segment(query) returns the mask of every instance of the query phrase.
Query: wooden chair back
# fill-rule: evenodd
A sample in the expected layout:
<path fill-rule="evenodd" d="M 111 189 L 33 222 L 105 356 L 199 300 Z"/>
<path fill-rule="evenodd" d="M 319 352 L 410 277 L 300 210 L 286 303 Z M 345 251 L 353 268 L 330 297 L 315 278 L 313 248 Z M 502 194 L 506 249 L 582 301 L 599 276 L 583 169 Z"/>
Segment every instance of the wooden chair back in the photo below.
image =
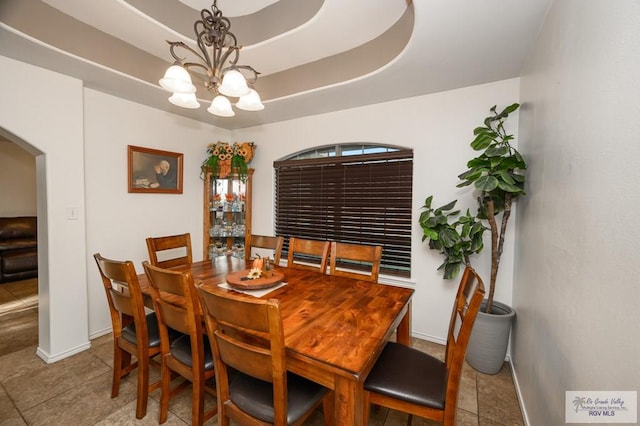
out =
<path fill-rule="evenodd" d="M 460 376 L 466 353 L 467 348 L 474 322 L 485 294 L 484 282 L 473 268 L 468 266 L 465 269 L 458 288 L 451 315 L 447 336 L 445 362 L 449 371 L 449 377 L 447 387 L 447 392 L 453 392 L 457 395 Z"/>
<path fill-rule="evenodd" d="M 211 359 L 210 349 L 204 337 L 201 309 L 191 273 L 171 270 L 155 266 L 145 261 L 143 265 L 150 284 L 150 289 L 160 329 L 162 362 L 161 381 L 160 424 L 167 419 L 169 398 L 176 393 L 170 389 L 171 372 L 177 373 L 192 383 L 192 424 L 199 424 L 214 416 L 217 408 L 204 413 L 204 393 L 207 392 L 215 396 L 215 389 L 206 386 L 205 382 L 214 376 L 213 360 L 207 366 L 207 353 Z M 185 334 L 184 339 L 178 339 L 171 343 L 169 339 L 169 328 Z M 191 353 L 190 359 L 184 360 L 184 353 Z"/>
<path fill-rule="evenodd" d="M 292 389 L 288 387 L 286 357 L 282 317 L 278 300 L 249 300 L 244 297 L 231 294 L 213 294 L 199 287 L 198 291 L 215 362 L 218 399 L 219 424 L 228 424 L 230 419 L 242 424 L 257 425 L 273 424 L 286 426 L 289 413 L 288 400 L 297 400 L 286 396 Z M 245 392 L 238 403 L 234 402 L 230 384 L 234 373 L 272 384 L 272 389 L 265 388 L 265 394 L 273 397 L 273 411 L 264 418 L 256 417 L 258 412 L 263 415 L 266 410 L 256 406 L 267 405 L 266 401 L 252 401 L 248 400 L 254 391 Z M 308 408 L 306 413 L 291 424 L 301 424 L 323 400 L 326 389 Z M 242 386 L 234 382 L 236 395 L 242 392 Z M 246 389 L 248 384 L 260 382 L 243 380 Z"/>
<path fill-rule="evenodd" d="M 389 342 L 365 382 L 365 421 L 368 416 L 370 404 L 375 404 L 408 413 L 414 415 L 434 420 L 451 426 L 455 425 L 457 402 L 462 371 L 467 348 L 474 322 L 485 294 L 484 283 L 472 267 L 466 267 L 459 285 L 453 307 L 449 325 L 444 363 L 428 354 L 393 342 Z M 430 384 L 426 384 L 425 376 L 431 378 Z M 419 369 L 420 375 L 415 375 Z"/>
<path fill-rule="evenodd" d="M 293 268 L 318 271 L 325 273 L 327 268 L 330 249 L 330 242 L 326 241 L 312 240 L 293 237 L 289 237 L 288 260 L 287 266 Z"/>
<path fill-rule="evenodd" d="M 278 266 L 280 262 L 282 249 L 284 242 L 284 237 L 280 236 L 265 236 L 261 235 L 251 234 L 248 244 L 247 244 L 251 249 L 256 248 L 268 249 L 273 250 L 273 260 L 275 265 Z"/>
<path fill-rule="evenodd" d="M 192 251 L 190 233 L 159 237 L 150 237 L 146 239 L 149 257 L 149 261 L 152 265 L 164 268 L 169 268 L 181 265 L 187 265 L 192 263 Z M 167 257 L 177 255 L 173 257 Z"/>
<path fill-rule="evenodd" d="M 159 387 L 160 381 L 149 385 L 149 367 L 150 359 L 160 353 L 160 347 L 158 343 L 158 333 L 155 315 L 151 314 L 148 323 L 144 305 L 144 301 L 134 266 L 131 261 L 120 261 L 108 259 L 96 253 L 94 257 L 102 280 L 106 295 L 111 319 L 114 348 L 114 355 L 112 389 L 112 398 L 118 397 L 121 378 L 125 376 L 138 367 L 136 418 L 141 419 L 146 415 L 148 396 L 149 392 Z M 153 347 L 151 345 L 149 336 L 151 324 Z M 137 362 L 132 362 L 131 355 L 137 357 Z"/>
<path fill-rule="evenodd" d="M 333 275 L 374 282 L 378 281 L 380 265 L 382 253 L 382 246 L 344 243 L 335 241 L 331 243 L 330 268 L 330 274 Z"/>

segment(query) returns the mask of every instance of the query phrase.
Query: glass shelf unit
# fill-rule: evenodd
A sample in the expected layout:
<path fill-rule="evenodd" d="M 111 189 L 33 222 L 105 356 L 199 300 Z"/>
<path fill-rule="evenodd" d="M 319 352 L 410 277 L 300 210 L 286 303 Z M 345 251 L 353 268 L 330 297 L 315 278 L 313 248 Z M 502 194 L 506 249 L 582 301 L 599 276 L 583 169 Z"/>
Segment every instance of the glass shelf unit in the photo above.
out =
<path fill-rule="evenodd" d="M 216 257 L 229 255 L 240 258 L 246 258 L 251 253 L 245 253 L 245 249 L 251 233 L 251 182 L 254 169 L 249 169 L 249 175 L 241 177 L 233 174 L 222 178 L 215 176 L 210 172 L 205 172 L 204 177 L 203 246 L 203 259 L 212 259 Z"/>

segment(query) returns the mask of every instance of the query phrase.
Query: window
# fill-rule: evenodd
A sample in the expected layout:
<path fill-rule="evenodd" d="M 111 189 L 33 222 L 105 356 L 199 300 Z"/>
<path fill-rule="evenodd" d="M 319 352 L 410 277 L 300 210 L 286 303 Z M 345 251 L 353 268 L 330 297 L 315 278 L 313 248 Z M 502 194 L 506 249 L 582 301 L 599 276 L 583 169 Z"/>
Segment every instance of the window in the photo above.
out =
<path fill-rule="evenodd" d="M 284 251 L 288 251 L 288 237 L 293 236 L 311 239 L 382 245 L 384 249 L 380 273 L 401 276 L 410 276 L 412 184 L 413 151 L 407 149 L 378 145 L 351 144 L 317 148 L 296 154 L 287 159 L 274 162 L 275 176 L 275 209 L 276 235 L 285 237 Z"/>

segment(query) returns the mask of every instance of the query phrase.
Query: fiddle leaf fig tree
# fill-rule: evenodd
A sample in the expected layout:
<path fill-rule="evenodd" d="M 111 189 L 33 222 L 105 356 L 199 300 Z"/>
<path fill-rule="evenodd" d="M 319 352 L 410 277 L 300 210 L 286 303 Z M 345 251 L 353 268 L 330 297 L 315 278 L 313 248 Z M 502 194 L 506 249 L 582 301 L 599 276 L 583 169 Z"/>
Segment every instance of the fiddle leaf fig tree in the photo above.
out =
<path fill-rule="evenodd" d="M 465 187 L 473 184 L 478 193 L 478 209 L 476 215 L 471 215 L 468 208 L 465 215 L 459 216 L 461 210 L 454 210 L 457 199 L 439 208 L 431 208 L 433 196 L 428 196 L 419 219 L 423 232 L 422 241 L 429 240 L 429 248 L 440 252 L 446 258 L 437 270 L 444 269 L 443 278 L 448 279 L 456 277 L 463 265 L 470 265 L 470 256 L 481 252 L 483 248 L 483 234 L 486 229 L 491 231 L 491 272 L 489 284 L 489 292 L 486 305 L 486 312 L 490 314 L 495 291 L 496 280 L 504 245 L 505 233 L 511 213 L 512 202 L 525 194 L 524 190 L 526 162 L 522 156 L 510 143 L 515 138 L 504 130 L 504 120 L 521 106 L 515 102 L 498 113 L 495 105 L 490 109 L 491 115 L 484 119 L 483 125 L 474 129 L 475 137 L 470 145 L 476 151 L 482 152 L 467 163 L 468 170 L 458 176 L 461 181 L 456 187 Z M 490 227 L 482 225 L 485 219 Z"/>
<path fill-rule="evenodd" d="M 514 103 L 498 113 L 495 105 L 490 109 L 491 115 L 484 119 L 484 126 L 478 127 L 474 130 L 475 137 L 470 146 L 476 151 L 481 151 L 480 155 L 470 160 L 467 164 L 468 170 L 458 176 L 461 181 L 456 187 L 465 187 L 473 184 L 475 189 L 479 192 L 477 218 L 488 222 L 491 233 L 491 269 L 486 311 L 490 314 L 495 291 L 496 280 L 504 245 L 505 233 L 511 213 L 512 202 L 525 194 L 524 188 L 525 178 L 523 172 L 526 168 L 526 163 L 523 157 L 510 143 L 515 138 L 504 130 L 504 122 L 512 112 L 516 111 L 519 107 L 519 103 Z"/>
<path fill-rule="evenodd" d="M 440 252 L 444 257 L 444 261 L 437 270 L 444 270 L 443 279 L 450 279 L 457 276 L 462 265 L 470 265 L 470 254 L 479 253 L 483 248 L 483 233 L 487 228 L 467 209 L 466 214 L 461 216 L 459 210 L 454 210 L 457 200 L 435 209 L 431 207 L 433 196 L 428 196 L 425 201 L 424 210 L 420 216 L 419 221 L 423 231 L 422 242 L 429 238 L 429 248 Z"/>

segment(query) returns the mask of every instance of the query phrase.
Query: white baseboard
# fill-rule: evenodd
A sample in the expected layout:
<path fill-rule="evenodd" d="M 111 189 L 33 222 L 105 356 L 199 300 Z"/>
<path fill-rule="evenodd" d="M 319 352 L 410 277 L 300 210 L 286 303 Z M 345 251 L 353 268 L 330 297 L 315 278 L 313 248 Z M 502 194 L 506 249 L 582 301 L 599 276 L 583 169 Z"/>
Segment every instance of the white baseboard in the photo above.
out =
<path fill-rule="evenodd" d="M 61 353 L 54 355 L 50 354 L 45 351 L 40 347 L 37 348 L 36 355 L 48 364 L 54 363 L 61 360 L 69 357 L 76 354 L 84 351 L 90 348 L 92 343 L 86 342 L 71 349 Z"/>
<path fill-rule="evenodd" d="M 102 336 L 108 334 L 112 332 L 112 327 L 108 327 L 101 330 L 96 331 L 89 335 L 89 339 L 92 340 L 93 340 Z"/>
<path fill-rule="evenodd" d="M 528 417 L 526 407 L 522 395 L 519 383 L 516 372 L 511 361 L 509 361 L 509 367 L 510 367 L 518 400 L 523 417 L 524 422 L 525 426 L 530 426 L 530 422 Z"/>

